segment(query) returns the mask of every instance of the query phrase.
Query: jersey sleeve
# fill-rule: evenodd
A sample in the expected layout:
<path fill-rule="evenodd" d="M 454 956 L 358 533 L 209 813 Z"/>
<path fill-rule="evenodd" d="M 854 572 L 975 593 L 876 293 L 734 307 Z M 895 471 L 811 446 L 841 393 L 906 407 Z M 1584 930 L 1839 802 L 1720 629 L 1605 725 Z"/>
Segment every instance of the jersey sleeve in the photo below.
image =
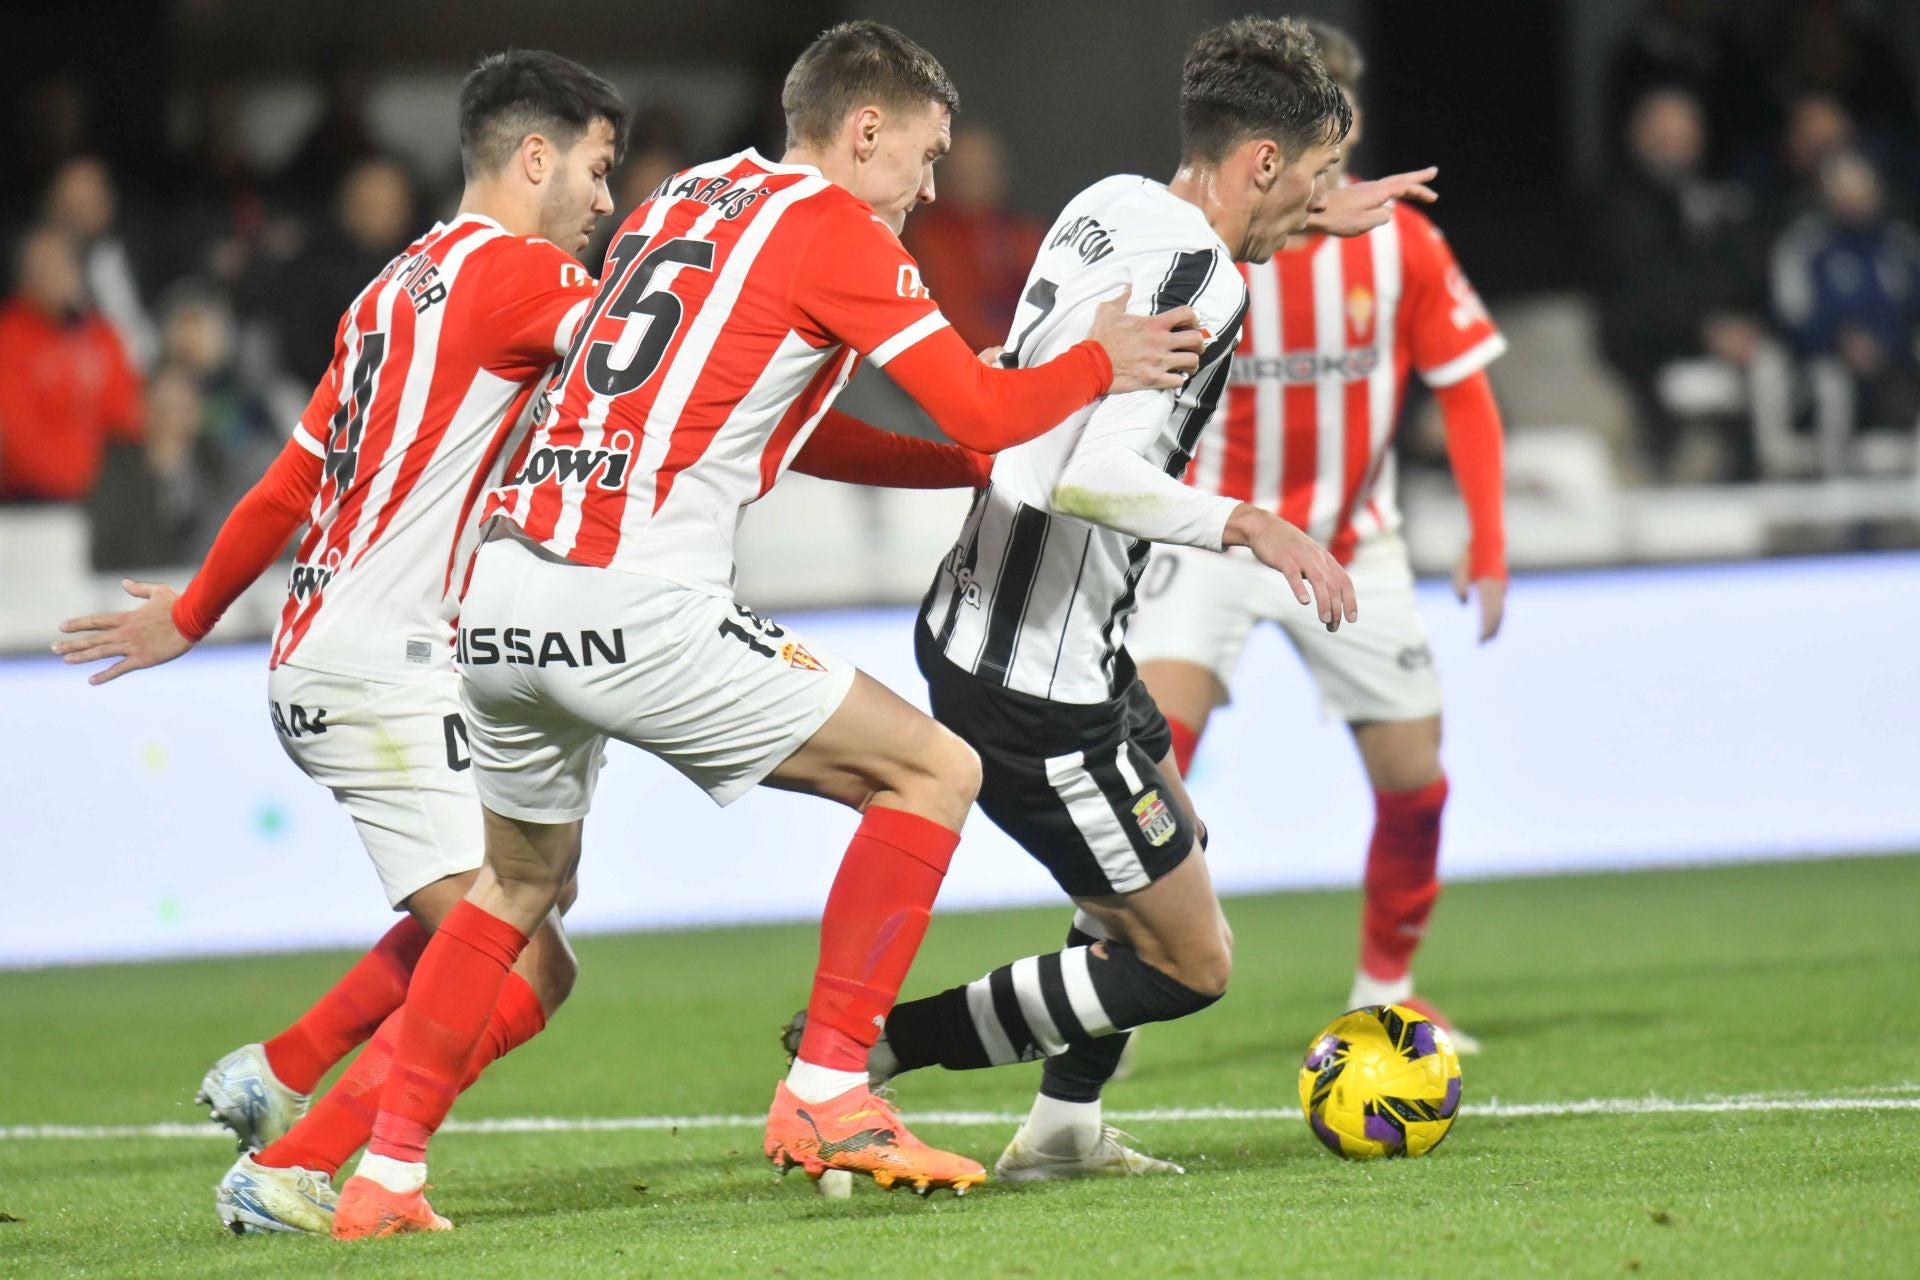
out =
<path fill-rule="evenodd" d="M 1438 388 L 1452 385 L 1481 370 L 1506 351 L 1507 344 L 1453 254 L 1443 235 L 1427 218 L 1403 204 L 1397 207 L 1405 277 L 1404 296 L 1400 314 L 1401 340 L 1406 343 L 1413 367 L 1430 387 Z"/>
<path fill-rule="evenodd" d="M 595 294 L 596 283 L 583 265 L 551 242 L 535 238 L 504 237 L 484 247 L 467 268 L 481 273 L 466 303 L 483 367 L 517 381 L 541 372 L 564 355 Z"/>
<path fill-rule="evenodd" d="M 864 206 L 837 203 L 820 215 L 793 279 L 791 302 L 800 315 L 824 336 L 853 348 L 880 368 L 932 334 L 951 327 L 922 281 L 919 268 L 892 231 Z"/>
<path fill-rule="evenodd" d="M 235 599 L 272 564 L 305 519 L 324 472 L 324 451 L 313 453 L 303 424 L 264 475 L 239 502 L 222 525 L 199 571 L 172 606 L 171 616 L 177 630 L 195 643 L 205 636 Z"/>
<path fill-rule="evenodd" d="M 1227 522 L 1240 500 L 1203 492 L 1183 483 L 1184 456 L 1162 460 L 1167 434 L 1174 431 L 1188 449 L 1193 443 L 1179 424 L 1200 425 L 1213 412 L 1209 384 L 1226 377 L 1226 366 L 1244 316 L 1246 293 L 1240 277 L 1223 252 L 1211 249 L 1142 255 L 1132 272 L 1131 310 L 1156 313 L 1192 305 L 1209 343 L 1200 371 L 1180 390 L 1147 390 L 1105 397 L 1095 408 L 1067 456 L 1051 497 L 1057 511 L 1139 538 L 1220 550 Z"/>

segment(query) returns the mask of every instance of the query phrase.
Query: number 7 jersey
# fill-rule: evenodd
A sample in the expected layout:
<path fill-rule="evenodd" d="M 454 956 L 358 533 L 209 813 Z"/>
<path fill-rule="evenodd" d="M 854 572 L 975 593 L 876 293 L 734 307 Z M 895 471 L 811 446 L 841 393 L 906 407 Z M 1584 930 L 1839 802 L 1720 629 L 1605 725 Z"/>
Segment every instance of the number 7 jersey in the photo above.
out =
<path fill-rule="evenodd" d="M 879 366 L 947 325 L 897 238 L 868 205 L 808 167 L 776 164 L 748 151 L 676 174 L 629 216 L 612 244 L 599 293 L 554 382 L 523 465 L 489 496 L 485 514 L 508 520 L 549 552 L 579 564 L 652 576 L 723 596 L 731 591 L 733 540 L 741 512 L 771 487 L 845 385 L 861 353 Z"/>

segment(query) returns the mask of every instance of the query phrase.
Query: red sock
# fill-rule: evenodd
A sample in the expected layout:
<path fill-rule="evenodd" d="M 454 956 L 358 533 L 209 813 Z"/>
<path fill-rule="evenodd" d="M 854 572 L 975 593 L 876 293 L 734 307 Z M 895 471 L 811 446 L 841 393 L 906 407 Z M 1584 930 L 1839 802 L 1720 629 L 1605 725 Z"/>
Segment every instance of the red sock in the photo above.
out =
<path fill-rule="evenodd" d="M 1167 721 L 1172 737 L 1172 747 L 1177 767 L 1183 776 L 1189 771 L 1191 763 L 1197 749 L 1199 734 L 1197 730 L 1185 723 L 1168 716 Z"/>
<path fill-rule="evenodd" d="M 933 904 L 958 841 L 958 833 L 930 820 L 900 810 L 869 807 L 844 856 L 822 916 L 820 959 L 798 1056 L 810 1063 L 838 1070 L 863 1071 L 926 930 Z"/>
<path fill-rule="evenodd" d="M 333 1175 L 371 1136 L 405 1011 L 396 1010 L 381 1026 L 348 1070 L 288 1133 L 255 1156 L 258 1163 L 272 1167 L 305 1167 Z M 501 994 L 460 1086 L 463 1093 L 490 1063 L 536 1035 L 545 1026 L 546 1014 L 532 988 L 518 974 L 508 973 Z"/>
<path fill-rule="evenodd" d="M 467 1065 L 481 1042 L 512 966 L 528 938 L 509 923 L 464 900 L 444 919 L 416 969 L 379 1113 L 373 1125 L 369 1151 L 409 1163 L 424 1161 L 428 1141 L 445 1117 L 465 1080 Z"/>
<path fill-rule="evenodd" d="M 283 1084 L 299 1093 L 310 1093 L 328 1070 L 369 1037 L 406 998 L 409 979 L 431 935 L 409 915 L 404 917 L 296 1022 L 263 1045 L 271 1069 Z"/>
<path fill-rule="evenodd" d="M 1403 792 L 1376 791 L 1376 824 L 1366 862 L 1360 965 L 1369 976 L 1393 982 L 1405 976 L 1439 891 L 1436 871 L 1442 812 L 1449 789 L 1444 775 L 1421 789 Z"/>

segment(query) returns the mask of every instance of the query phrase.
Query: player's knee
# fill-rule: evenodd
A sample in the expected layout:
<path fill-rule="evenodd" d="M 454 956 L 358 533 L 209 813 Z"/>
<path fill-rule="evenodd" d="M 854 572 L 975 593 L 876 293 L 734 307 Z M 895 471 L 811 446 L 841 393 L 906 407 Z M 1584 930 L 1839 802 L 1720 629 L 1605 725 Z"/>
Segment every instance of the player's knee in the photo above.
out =
<path fill-rule="evenodd" d="M 961 806 L 970 806 L 978 795 L 982 782 L 982 764 L 977 751 L 957 735 L 942 727 L 939 732 L 941 757 L 938 767 L 938 773 Z"/>
<path fill-rule="evenodd" d="M 1182 965 L 1178 977 L 1184 984 L 1203 996 L 1216 1000 L 1225 994 L 1232 972 L 1231 949 L 1223 941 L 1221 946 Z"/>

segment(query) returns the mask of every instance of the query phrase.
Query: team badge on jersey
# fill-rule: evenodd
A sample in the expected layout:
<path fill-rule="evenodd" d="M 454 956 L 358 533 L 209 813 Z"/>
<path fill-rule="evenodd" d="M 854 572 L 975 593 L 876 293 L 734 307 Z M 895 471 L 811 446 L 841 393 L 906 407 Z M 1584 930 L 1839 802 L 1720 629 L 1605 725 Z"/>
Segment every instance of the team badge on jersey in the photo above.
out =
<path fill-rule="evenodd" d="M 1141 832 L 1153 847 L 1163 846 L 1175 833 L 1178 825 L 1173 814 L 1159 796 L 1157 790 L 1147 792 L 1132 805 L 1132 811 Z"/>
<path fill-rule="evenodd" d="M 825 672 L 826 668 L 801 644 L 789 641 L 781 647 L 781 657 L 790 667 L 801 670 Z"/>
<path fill-rule="evenodd" d="M 1375 309 L 1375 300 L 1372 290 L 1364 285 L 1357 285 L 1349 293 L 1345 303 L 1351 332 L 1364 338 L 1372 325 Z"/>

